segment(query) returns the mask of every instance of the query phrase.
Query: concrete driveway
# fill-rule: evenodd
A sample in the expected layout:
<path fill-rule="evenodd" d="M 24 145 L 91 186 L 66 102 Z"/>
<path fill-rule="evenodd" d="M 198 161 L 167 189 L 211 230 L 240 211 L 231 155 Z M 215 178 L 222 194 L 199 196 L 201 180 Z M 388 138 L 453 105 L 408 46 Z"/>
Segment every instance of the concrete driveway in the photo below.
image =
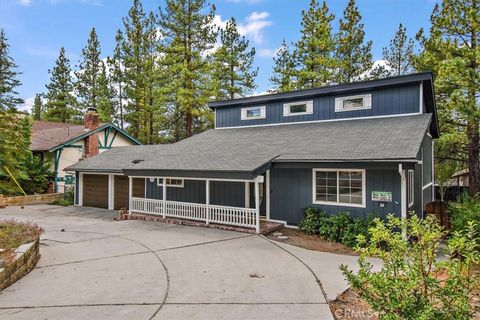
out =
<path fill-rule="evenodd" d="M 337 267 L 341 264 L 356 265 L 353 257 L 311 251 L 271 241 L 261 236 L 197 227 L 191 227 L 140 221 L 113 221 L 114 213 L 99 209 L 40 205 L 0 209 L 0 218 L 11 218 L 35 222 L 45 228 L 40 247 L 42 257 L 33 271 L 0 294 L 0 319 L 236 319 L 333 319 L 326 300 L 333 299 L 347 287 Z"/>

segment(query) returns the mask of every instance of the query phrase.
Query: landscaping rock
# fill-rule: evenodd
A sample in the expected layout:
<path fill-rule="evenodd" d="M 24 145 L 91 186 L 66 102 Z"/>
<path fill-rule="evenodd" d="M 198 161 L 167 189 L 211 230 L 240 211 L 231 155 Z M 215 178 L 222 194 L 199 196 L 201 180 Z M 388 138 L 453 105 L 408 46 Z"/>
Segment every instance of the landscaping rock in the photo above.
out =
<path fill-rule="evenodd" d="M 280 232 L 273 232 L 272 235 L 275 236 L 281 236 L 284 234 Z"/>
<path fill-rule="evenodd" d="M 285 240 L 290 239 L 288 238 L 290 237 L 281 235 L 277 237 L 279 240 Z"/>

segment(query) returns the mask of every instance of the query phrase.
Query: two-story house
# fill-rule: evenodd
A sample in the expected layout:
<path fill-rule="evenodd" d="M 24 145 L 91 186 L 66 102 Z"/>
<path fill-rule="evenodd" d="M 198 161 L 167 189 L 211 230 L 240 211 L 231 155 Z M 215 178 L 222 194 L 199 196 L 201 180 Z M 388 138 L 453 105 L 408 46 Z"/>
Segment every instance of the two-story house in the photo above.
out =
<path fill-rule="evenodd" d="M 101 197 L 101 206 L 110 209 L 128 206 L 131 214 L 144 214 L 201 221 L 207 224 L 223 224 L 260 229 L 260 221 L 269 220 L 295 226 L 303 217 L 304 209 L 312 205 L 332 214 L 348 210 L 353 216 L 363 216 L 372 213 L 383 217 L 390 213 L 406 218 L 410 211 L 421 215 L 425 204 L 433 200 L 433 140 L 439 136 L 435 107 L 432 76 L 429 72 L 383 79 L 328 86 L 320 88 L 250 97 L 209 103 L 210 108 L 215 112 L 215 128 L 171 145 L 135 146 L 113 149 L 66 168 L 77 173 L 76 205 L 89 205 L 99 202 L 93 199 Z"/>

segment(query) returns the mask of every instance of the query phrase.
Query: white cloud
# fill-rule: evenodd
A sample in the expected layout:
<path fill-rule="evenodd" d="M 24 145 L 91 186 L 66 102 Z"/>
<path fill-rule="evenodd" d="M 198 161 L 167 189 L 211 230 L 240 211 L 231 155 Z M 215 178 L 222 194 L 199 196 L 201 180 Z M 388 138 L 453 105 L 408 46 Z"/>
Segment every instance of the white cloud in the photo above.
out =
<path fill-rule="evenodd" d="M 237 27 L 240 34 L 250 39 L 254 42 L 258 44 L 263 43 L 264 37 L 264 29 L 272 25 L 272 21 L 268 20 L 268 17 L 271 15 L 266 11 L 260 12 L 255 11 L 245 18 L 243 22 L 238 22 Z M 218 27 L 224 28 L 228 20 L 222 20 L 222 15 L 215 15 L 213 22 Z"/>
<path fill-rule="evenodd" d="M 269 17 L 270 15 L 269 13 L 264 11 L 263 12 L 259 12 L 255 11 L 249 15 L 246 19 L 248 21 L 252 21 L 263 20 Z"/>
<path fill-rule="evenodd" d="M 261 49 L 257 49 L 256 52 L 258 55 L 259 56 L 265 58 L 272 58 L 276 56 L 278 51 L 278 48 L 274 49 L 264 48 L 259 48 Z"/>
<path fill-rule="evenodd" d="M 20 105 L 18 109 L 21 111 L 25 111 L 30 113 L 32 108 L 34 104 L 34 101 L 35 97 L 30 97 L 25 99 L 24 98 L 24 103 L 21 105 Z"/>
<path fill-rule="evenodd" d="M 22 5 L 23 6 L 30 6 L 32 4 L 32 0 L 17 0 L 18 4 Z"/>

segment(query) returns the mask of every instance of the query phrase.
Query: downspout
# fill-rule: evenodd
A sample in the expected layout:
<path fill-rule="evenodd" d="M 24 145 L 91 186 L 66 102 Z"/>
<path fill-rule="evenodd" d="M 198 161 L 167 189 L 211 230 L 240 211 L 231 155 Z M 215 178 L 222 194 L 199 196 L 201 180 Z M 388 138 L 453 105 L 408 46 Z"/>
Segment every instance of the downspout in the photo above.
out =
<path fill-rule="evenodd" d="M 400 201 L 401 207 L 401 218 L 403 222 L 405 222 L 407 218 L 407 201 L 406 197 L 407 193 L 406 186 L 407 188 L 405 170 L 403 170 L 403 168 L 402 164 L 399 164 L 398 169 L 399 175 L 400 173 L 401 183 L 401 197 Z M 405 240 L 406 240 L 407 235 L 406 234 L 406 228 L 402 228 L 402 235 Z"/>

